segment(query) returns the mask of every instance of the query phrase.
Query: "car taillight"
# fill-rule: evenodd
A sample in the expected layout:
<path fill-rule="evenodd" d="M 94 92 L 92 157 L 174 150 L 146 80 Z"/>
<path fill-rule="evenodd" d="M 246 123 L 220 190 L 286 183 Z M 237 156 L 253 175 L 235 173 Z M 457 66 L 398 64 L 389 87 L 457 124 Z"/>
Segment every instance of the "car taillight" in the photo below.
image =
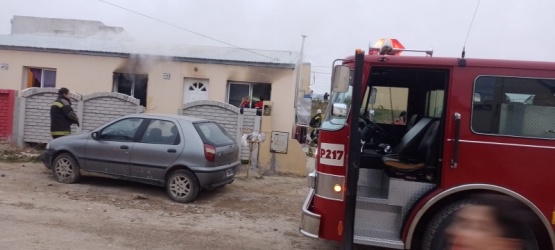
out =
<path fill-rule="evenodd" d="M 216 151 L 214 146 L 206 144 L 204 144 L 204 152 L 206 160 L 210 162 L 214 162 L 215 158 L 215 155 Z"/>

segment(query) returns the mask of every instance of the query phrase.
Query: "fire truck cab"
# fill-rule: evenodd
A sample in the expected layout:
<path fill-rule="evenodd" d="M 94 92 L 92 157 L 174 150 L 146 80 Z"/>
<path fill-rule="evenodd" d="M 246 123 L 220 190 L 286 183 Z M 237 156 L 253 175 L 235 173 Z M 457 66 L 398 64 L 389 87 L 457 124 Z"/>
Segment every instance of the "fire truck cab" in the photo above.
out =
<path fill-rule="evenodd" d="M 303 206 L 300 230 L 306 236 L 336 241 L 352 240 L 356 244 L 360 244 L 398 249 L 444 249 L 447 240 L 445 230 L 457 210 L 472 202 L 469 195 L 480 193 L 493 193 L 502 194 L 515 200 L 527 210 L 531 218 L 522 229 L 526 236 L 526 249 L 555 249 L 555 165 L 551 159 L 555 154 L 555 63 L 543 62 L 431 57 L 431 51 L 423 51 L 427 56 L 397 56 L 405 49 L 392 40 L 366 54 L 360 55 L 360 63 L 357 67 L 357 56 L 344 59 L 334 70 L 331 96 L 320 131 L 315 171 L 309 175 L 309 191 Z M 349 221 L 349 206 L 353 206 L 352 221 Z M 360 85 L 356 84 L 356 73 L 360 74 Z M 349 194 L 356 194 L 350 205 Z M 357 134 L 349 133 L 356 127 Z M 354 113 L 352 107 L 361 108 Z M 356 175 L 348 175 L 352 171 L 356 171 Z M 349 235 L 349 227 L 354 228 Z"/>

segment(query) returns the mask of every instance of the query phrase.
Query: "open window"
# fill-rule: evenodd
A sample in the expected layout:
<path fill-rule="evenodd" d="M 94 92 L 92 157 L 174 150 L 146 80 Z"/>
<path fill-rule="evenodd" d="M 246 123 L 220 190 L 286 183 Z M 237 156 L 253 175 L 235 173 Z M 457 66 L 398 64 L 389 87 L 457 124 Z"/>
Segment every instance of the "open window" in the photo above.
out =
<path fill-rule="evenodd" d="M 271 96 L 272 85 L 267 83 L 258 83 L 236 82 L 229 82 L 228 89 L 228 103 L 235 106 L 239 107 L 244 97 L 249 97 L 252 101 L 250 107 L 254 108 L 255 103 L 259 101 L 263 97 L 265 101 L 269 101 Z"/>
<path fill-rule="evenodd" d="M 25 68 L 26 74 L 26 81 L 25 87 L 28 88 L 35 87 L 40 88 L 44 88 L 48 87 L 52 88 L 56 87 L 56 69 L 51 69 L 35 68 L 29 67 Z"/>
<path fill-rule="evenodd" d="M 131 96 L 140 100 L 140 105 L 146 107 L 147 95 L 148 75 L 140 74 L 115 73 L 114 73 L 113 76 L 113 92 L 117 92 Z"/>

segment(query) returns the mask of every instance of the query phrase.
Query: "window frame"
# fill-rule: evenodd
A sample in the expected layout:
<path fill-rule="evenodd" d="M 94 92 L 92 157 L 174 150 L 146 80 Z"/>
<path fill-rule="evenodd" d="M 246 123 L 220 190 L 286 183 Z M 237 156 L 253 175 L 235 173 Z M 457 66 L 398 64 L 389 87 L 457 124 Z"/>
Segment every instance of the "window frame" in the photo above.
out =
<path fill-rule="evenodd" d="M 408 87 L 387 86 L 377 85 L 372 85 L 371 88 L 377 88 L 377 91 L 379 91 L 378 87 L 379 88 L 389 88 L 389 92 L 393 89 L 397 89 L 401 90 L 406 91 L 406 96 L 405 100 L 406 104 L 404 108 L 400 113 L 404 111 L 406 113 L 409 106 L 410 96 L 409 98 L 410 92 L 410 88 Z M 378 121 L 375 120 L 376 118 L 376 111 L 379 110 L 379 104 L 378 107 L 372 108 L 370 109 L 374 111 L 374 123 L 381 125 L 405 126 L 407 122 L 408 118 L 405 117 L 405 124 L 397 124 L 396 125 L 395 120 L 400 117 L 393 115 L 391 122 L 390 123 L 386 123 Z M 394 114 L 395 109 L 390 104 L 391 108 L 390 111 Z M 393 100 L 392 101 L 393 94 L 390 94 L 389 98 L 390 97 L 389 101 L 392 102 Z M 376 94 L 376 101 L 380 97 Z M 369 106 L 373 106 L 376 104 L 369 104 Z"/>
<path fill-rule="evenodd" d="M 228 81 L 226 93 L 226 103 L 234 105 L 230 103 L 231 88 L 231 84 L 241 85 L 245 85 L 249 86 L 249 94 L 248 94 L 251 99 L 250 107 L 251 106 L 252 108 L 255 103 L 257 103 L 252 99 L 256 96 L 253 96 L 254 92 L 254 88 L 256 84 L 267 85 L 270 87 L 270 92 L 268 96 L 263 96 L 265 97 L 265 101 L 271 101 L 272 87 L 272 83 L 254 82 L 234 81 Z M 258 98 L 258 96 L 255 97 Z M 241 97 L 242 98 L 245 96 Z"/>
<path fill-rule="evenodd" d="M 481 77 L 506 78 L 521 79 L 544 80 L 550 80 L 555 81 L 555 78 L 539 77 L 532 77 L 504 75 L 493 75 L 486 74 L 482 75 L 477 75 L 473 82 L 472 91 L 470 101 L 470 116 L 469 127 L 471 132 L 476 135 L 493 136 L 501 137 L 514 138 L 526 139 L 541 140 L 554 141 L 555 137 L 553 138 L 538 137 L 513 135 L 501 134 L 487 133 L 479 132 L 475 131 L 473 127 L 474 115 L 474 106 L 476 90 L 476 84 L 477 80 Z M 555 106 L 549 106 L 551 107 L 555 107 Z"/>
<path fill-rule="evenodd" d="M 144 118 L 138 117 L 128 117 L 126 118 L 120 119 L 109 124 L 104 127 L 98 131 L 98 140 L 101 141 L 121 142 L 125 142 L 127 143 L 132 142 L 136 142 L 137 140 L 138 135 L 141 134 L 141 136 L 144 132 L 145 121 L 149 120 Z M 117 123 L 127 120 L 131 120 L 132 119 L 137 119 L 141 120 L 140 124 L 137 127 L 137 129 L 134 134 L 131 140 L 122 140 L 108 139 L 102 138 L 102 135 L 105 130 L 110 127 Z"/>
<path fill-rule="evenodd" d="M 41 74 L 40 85 L 42 85 L 36 88 L 56 88 L 57 76 L 57 69 L 55 68 L 41 67 L 25 66 L 24 68 L 25 74 L 24 80 L 25 78 L 25 80 L 23 84 L 24 85 L 24 89 L 27 88 L 32 88 L 35 86 L 29 86 L 29 72 L 32 68 L 33 69 L 41 70 Z M 44 71 L 47 71 L 54 72 L 55 79 L 54 82 L 54 86 L 52 87 L 45 87 L 44 84 L 44 78 L 45 76 Z"/>
<path fill-rule="evenodd" d="M 120 81 L 115 77 L 121 77 L 119 76 L 125 77 L 125 75 L 134 75 L 135 77 L 139 77 L 146 80 L 145 87 L 145 92 L 144 107 L 146 107 L 147 103 L 148 95 L 148 91 L 149 75 L 147 74 L 133 74 L 127 73 L 113 72 L 112 74 L 113 78 L 112 83 L 112 92 L 128 95 L 119 91 L 119 87 Z M 134 98 L 140 100 L 142 106 L 142 103 L 141 98 L 135 96 L 135 91 L 137 83 L 137 78 L 135 78 L 135 80 L 131 82 L 131 87 L 129 96 Z"/>
<path fill-rule="evenodd" d="M 182 134 L 179 130 L 178 126 L 176 122 L 164 119 L 161 119 L 153 118 L 151 119 L 145 119 L 144 124 L 145 125 L 140 124 L 145 127 L 144 128 L 137 136 L 137 143 L 149 144 L 154 145 L 162 145 L 171 146 L 180 145 L 183 140 L 181 138 L 181 134 Z M 157 121 L 162 121 L 166 122 L 171 123 L 176 127 L 177 131 L 177 136 L 174 140 L 174 141 L 168 144 L 169 143 L 162 143 L 144 142 L 143 140 L 145 137 L 150 125 L 154 122 L 156 122 Z"/>
<path fill-rule="evenodd" d="M 203 144 L 207 144 L 216 147 L 222 147 L 232 145 L 236 143 L 237 143 L 232 137 L 224 128 L 223 126 L 216 122 L 210 121 L 204 121 L 200 122 L 196 122 L 192 123 L 195 130 L 200 137 L 203 143 Z M 227 137 L 230 141 L 230 143 L 219 143 L 217 144 L 212 141 L 208 138 L 206 136 L 202 130 L 201 126 L 206 124 L 210 124 L 214 125 L 219 128 L 223 135 Z"/>

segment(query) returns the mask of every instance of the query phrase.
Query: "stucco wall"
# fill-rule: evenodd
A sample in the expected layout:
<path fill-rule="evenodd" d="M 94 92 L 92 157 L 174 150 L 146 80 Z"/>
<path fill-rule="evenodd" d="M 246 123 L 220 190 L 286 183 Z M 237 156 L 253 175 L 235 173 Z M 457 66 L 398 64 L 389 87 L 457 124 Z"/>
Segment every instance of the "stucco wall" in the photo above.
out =
<path fill-rule="evenodd" d="M 272 114 L 276 117 L 281 117 L 273 122 L 274 131 L 292 131 L 295 113 L 293 104 L 295 81 L 295 70 L 291 68 L 277 68 L 203 63 L 181 62 L 172 61 L 167 58 L 144 58 L 138 73 L 148 74 L 147 104 L 146 112 L 174 114 L 182 107 L 184 95 L 184 78 L 195 78 L 208 79 L 209 83 L 208 95 L 210 100 L 227 102 L 228 81 L 272 84 L 272 92 L 270 98 L 273 103 Z M 21 90 L 25 88 L 24 83 L 25 78 L 24 67 L 34 67 L 56 69 L 56 88 L 68 87 L 71 91 L 85 95 L 97 92 L 112 92 L 113 78 L 113 73 L 126 71 L 128 59 L 121 57 L 98 56 L 10 50 L 0 50 L 0 63 L 9 63 L 9 69 L 0 71 L 0 88 Z M 164 73 L 170 73 L 171 77 L 167 80 L 163 78 Z"/>

